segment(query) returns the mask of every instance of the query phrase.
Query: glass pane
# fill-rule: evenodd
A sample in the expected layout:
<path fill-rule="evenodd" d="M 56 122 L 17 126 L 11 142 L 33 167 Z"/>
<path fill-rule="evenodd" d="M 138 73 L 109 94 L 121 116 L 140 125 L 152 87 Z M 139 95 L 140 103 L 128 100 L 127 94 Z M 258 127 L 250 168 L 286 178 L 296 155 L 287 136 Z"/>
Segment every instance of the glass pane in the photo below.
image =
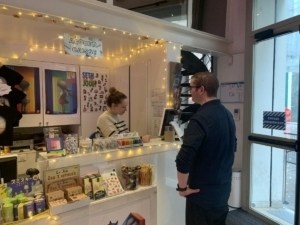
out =
<path fill-rule="evenodd" d="M 298 112 L 298 97 L 299 89 L 298 85 L 299 75 L 299 53 L 300 41 L 299 32 L 289 34 L 272 39 L 257 43 L 254 47 L 254 52 L 253 83 L 253 94 L 252 99 L 253 103 L 252 120 L 252 133 L 255 133 L 280 137 L 285 137 L 289 139 L 295 139 L 297 134 Z M 274 118 L 264 116 L 264 112 L 279 112 L 285 115 L 286 122 L 282 121 L 281 126 L 268 126 L 271 124 L 281 124 L 276 121 L 269 121 Z M 280 115 L 277 119 L 281 119 Z"/>
<path fill-rule="evenodd" d="M 276 1 L 272 0 L 254 0 L 253 15 L 253 30 L 257 30 L 258 29 L 275 23 L 292 17 L 296 16 L 300 14 L 300 0 L 278 0 Z"/>
<path fill-rule="evenodd" d="M 160 1 L 154 0 L 132 1 L 134 0 L 124 1 L 114 0 L 113 3 L 116 6 L 120 7 L 137 12 L 160 19 L 174 23 L 184 26 L 187 26 L 187 18 L 188 0 L 182 0 Z"/>
<path fill-rule="evenodd" d="M 250 185 L 250 208 L 255 211 L 269 218 L 279 224 L 294 224 L 295 197 L 296 171 L 296 152 L 292 152 L 287 150 L 272 147 L 256 144 L 251 144 L 251 162 Z"/>

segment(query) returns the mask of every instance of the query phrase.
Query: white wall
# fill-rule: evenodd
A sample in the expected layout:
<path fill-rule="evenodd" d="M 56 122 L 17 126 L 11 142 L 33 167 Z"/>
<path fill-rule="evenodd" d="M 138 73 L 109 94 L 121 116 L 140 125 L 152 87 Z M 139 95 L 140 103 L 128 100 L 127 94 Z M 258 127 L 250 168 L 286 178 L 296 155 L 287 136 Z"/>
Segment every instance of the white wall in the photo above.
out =
<path fill-rule="evenodd" d="M 227 11 L 226 35 L 226 39 L 230 40 L 229 41 L 228 54 L 237 54 L 244 53 L 245 51 L 245 33 L 246 27 L 245 29 L 246 21 L 246 0 L 228 0 Z"/>
<path fill-rule="evenodd" d="M 139 53 L 136 52 L 131 55 L 133 57 L 127 57 L 127 59 L 124 57 L 114 60 L 114 68 L 126 65 L 132 65 L 132 66 L 136 63 L 147 63 L 147 73 L 143 73 L 144 79 L 147 80 L 147 85 L 142 85 L 137 82 L 131 82 L 130 86 L 134 85 L 139 86 L 140 91 L 144 91 L 147 92 L 147 98 L 144 100 L 148 102 L 147 103 L 148 112 L 147 121 L 139 124 L 143 124 L 147 126 L 147 133 L 153 136 L 157 136 L 158 132 L 157 128 L 160 124 L 160 120 L 161 116 L 157 117 L 156 115 L 158 107 L 153 106 L 153 99 L 150 94 L 154 91 L 168 93 L 166 92 L 167 82 L 167 53 L 165 45 L 155 45 L 157 46 L 145 48 Z M 158 108 L 166 108 L 167 100 L 167 94 L 164 94 L 161 100 L 165 104 Z M 111 78 L 111 86 L 115 86 L 118 82 L 114 73 Z M 139 109 L 138 103 L 129 105 L 131 106 L 131 112 Z M 137 90 L 134 93 L 132 88 L 130 95 L 140 96 Z M 135 117 L 131 119 L 139 120 L 143 117 Z"/>
<path fill-rule="evenodd" d="M 228 0 L 227 22 L 226 33 L 226 37 L 230 42 L 229 46 L 228 51 L 230 55 L 219 57 L 217 59 L 217 69 L 216 73 L 218 77 L 220 83 L 225 82 L 244 81 L 244 64 L 245 42 L 246 4 L 246 0 Z M 225 107 L 229 109 L 233 113 L 234 109 L 240 109 L 240 121 L 235 121 L 236 125 L 236 131 L 238 142 L 237 151 L 235 157 L 234 168 L 242 168 L 243 136 L 243 124 L 244 120 L 243 116 L 244 110 L 244 103 L 224 103 Z"/>
<path fill-rule="evenodd" d="M 244 54 L 236 54 L 238 55 L 220 57 L 218 60 L 217 75 L 220 83 L 224 82 L 239 81 L 243 81 L 244 79 Z M 240 119 L 239 121 L 235 121 L 236 127 L 236 136 L 238 141 L 237 150 L 235 157 L 234 168 L 242 168 L 243 136 L 243 123 L 244 119 L 243 116 L 244 108 L 244 104 L 242 103 L 223 103 L 226 108 L 233 114 L 235 108 L 240 110 Z"/>

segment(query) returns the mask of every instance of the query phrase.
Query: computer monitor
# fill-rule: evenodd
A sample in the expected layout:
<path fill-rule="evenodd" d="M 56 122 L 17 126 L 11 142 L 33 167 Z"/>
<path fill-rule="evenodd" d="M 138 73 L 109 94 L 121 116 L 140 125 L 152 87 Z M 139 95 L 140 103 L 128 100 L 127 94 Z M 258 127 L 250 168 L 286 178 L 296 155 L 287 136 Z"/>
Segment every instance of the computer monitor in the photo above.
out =
<path fill-rule="evenodd" d="M 172 108 L 164 108 L 163 113 L 163 114 L 160 126 L 159 133 L 158 135 L 160 136 L 164 136 L 165 125 L 166 126 L 173 126 L 176 134 L 177 134 L 177 138 L 180 140 L 182 140 L 183 132 L 179 126 L 176 116 L 178 115 L 178 111 Z"/>
<path fill-rule="evenodd" d="M 9 182 L 14 179 L 17 179 L 17 155 L 2 155 L 4 156 L 0 156 L 0 178 L 4 178 L 3 179 L 5 183 Z"/>

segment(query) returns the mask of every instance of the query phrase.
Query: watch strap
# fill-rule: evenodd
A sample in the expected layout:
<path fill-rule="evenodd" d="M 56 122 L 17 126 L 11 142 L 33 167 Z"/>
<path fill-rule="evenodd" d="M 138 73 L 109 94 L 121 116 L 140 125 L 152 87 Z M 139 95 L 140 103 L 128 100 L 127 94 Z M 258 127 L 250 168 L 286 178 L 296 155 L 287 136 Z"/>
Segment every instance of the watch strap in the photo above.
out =
<path fill-rule="evenodd" d="M 183 192 L 187 190 L 187 186 L 184 188 L 180 188 L 178 183 L 177 186 L 176 191 Z"/>

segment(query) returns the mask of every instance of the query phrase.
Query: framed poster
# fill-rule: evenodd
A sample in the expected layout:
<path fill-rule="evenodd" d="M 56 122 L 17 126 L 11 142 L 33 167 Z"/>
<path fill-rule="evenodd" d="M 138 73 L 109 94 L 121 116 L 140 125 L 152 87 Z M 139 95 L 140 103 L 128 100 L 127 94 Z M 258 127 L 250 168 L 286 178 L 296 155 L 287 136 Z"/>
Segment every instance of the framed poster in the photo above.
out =
<path fill-rule="evenodd" d="M 59 70 L 45 69 L 45 80 L 46 110 L 46 114 L 77 114 L 77 81 L 76 76 L 77 76 L 76 72 L 70 71 L 63 71 Z"/>
<path fill-rule="evenodd" d="M 26 94 L 26 97 L 23 99 L 21 104 L 18 104 L 17 109 L 23 114 L 40 114 L 41 112 L 40 89 L 40 77 L 39 68 L 35 67 L 7 65 L 7 67 L 19 73 L 24 77 L 20 84 L 14 87 L 22 91 Z"/>
<path fill-rule="evenodd" d="M 97 120 L 100 115 L 107 109 L 106 98 L 108 93 L 109 85 L 109 69 L 104 67 L 81 66 L 79 74 L 80 74 L 80 95 L 81 111 L 80 115 L 81 119 L 81 123 L 84 124 L 81 128 L 81 133 L 83 137 L 88 137 L 97 130 L 96 125 Z"/>
<path fill-rule="evenodd" d="M 98 112 L 102 112 L 106 111 L 106 96 L 108 93 L 108 77 L 107 73 L 101 73 L 97 71 L 91 71 L 87 72 L 83 71 L 81 75 L 82 75 L 82 86 L 81 86 L 83 101 L 83 107 L 82 112 L 85 113 Z"/>

